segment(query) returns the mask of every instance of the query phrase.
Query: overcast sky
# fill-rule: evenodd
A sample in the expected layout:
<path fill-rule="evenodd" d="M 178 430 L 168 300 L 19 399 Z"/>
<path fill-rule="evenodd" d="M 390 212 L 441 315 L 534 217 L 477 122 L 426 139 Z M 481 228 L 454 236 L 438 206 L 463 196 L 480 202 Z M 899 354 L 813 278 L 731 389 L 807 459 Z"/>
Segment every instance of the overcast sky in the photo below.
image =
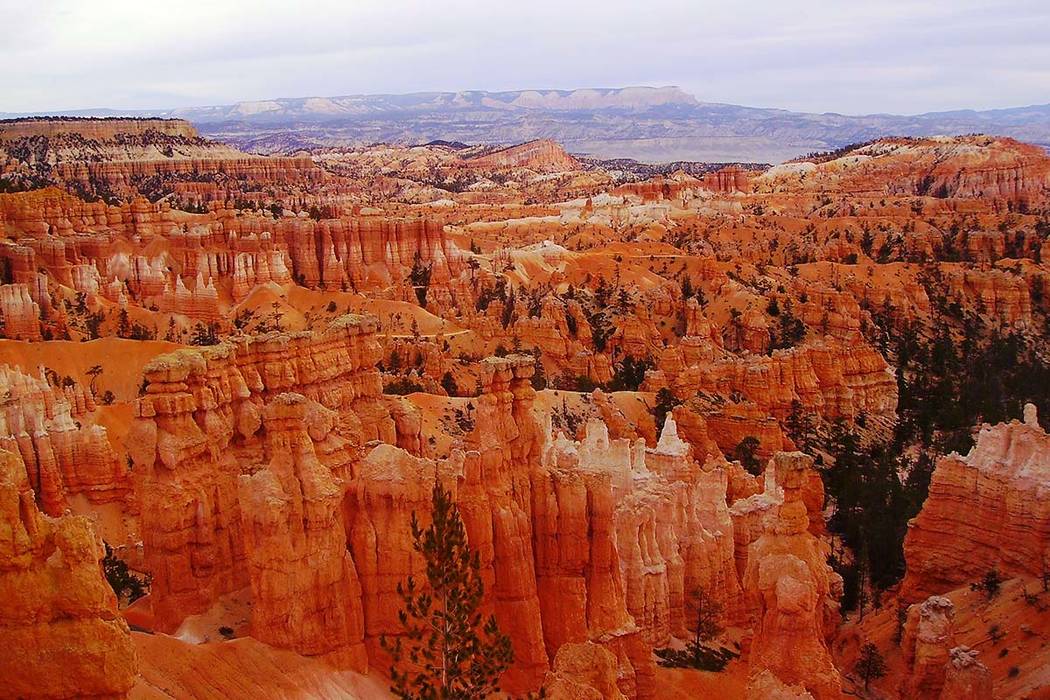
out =
<path fill-rule="evenodd" d="M 1050 102 L 1050 0 L 840 0 L 835 2 L 664 0 L 525 0 L 337 0 L 333 2 L 237 0 L 0 0 L 0 111 L 14 112 L 103 107 L 127 109 L 195 106 L 269 98 L 440 90 L 608 87 L 632 85 L 679 85 L 702 100 L 809 111 L 912 113 L 961 108 L 993 108 Z"/>

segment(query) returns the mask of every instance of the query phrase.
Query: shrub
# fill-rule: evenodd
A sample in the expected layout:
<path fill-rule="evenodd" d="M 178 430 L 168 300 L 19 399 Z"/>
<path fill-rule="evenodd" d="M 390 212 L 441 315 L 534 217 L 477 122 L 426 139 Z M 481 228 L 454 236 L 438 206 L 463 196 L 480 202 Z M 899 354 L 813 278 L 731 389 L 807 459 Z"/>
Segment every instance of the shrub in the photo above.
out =
<path fill-rule="evenodd" d="M 125 601 L 129 604 L 137 600 L 147 593 L 150 579 L 137 576 L 132 572 L 124 561 L 116 557 L 112 548 L 104 541 L 105 555 L 102 563 L 104 575 L 119 600 Z"/>

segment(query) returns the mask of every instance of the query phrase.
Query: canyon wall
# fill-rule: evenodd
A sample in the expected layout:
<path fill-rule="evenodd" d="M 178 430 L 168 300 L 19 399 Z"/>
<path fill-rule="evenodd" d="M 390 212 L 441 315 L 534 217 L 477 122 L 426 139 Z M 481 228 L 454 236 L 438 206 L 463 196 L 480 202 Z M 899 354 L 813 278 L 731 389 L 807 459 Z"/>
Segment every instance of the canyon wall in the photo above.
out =
<path fill-rule="evenodd" d="M 380 397 L 381 383 L 375 367 L 378 357 L 374 320 L 350 316 L 338 319 L 324 333 L 272 334 L 197 350 L 185 350 L 159 357 L 145 367 L 146 393 L 136 404 L 137 418 L 128 441 L 142 513 L 146 566 L 153 575 L 152 609 L 159 629 L 173 629 L 185 615 L 201 612 L 218 597 L 247 585 L 250 579 L 246 558 L 252 554 L 251 569 L 258 572 L 269 555 L 255 551 L 254 545 L 268 542 L 268 529 L 278 526 L 262 514 L 243 510 L 238 493 L 240 488 L 248 500 L 261 497 L 251 485 L 279 500 L 275 479 L 287 493 L 292 480 L 288 466 L 272 455 L 288 437 L 272 436 L 263 421 L 265 407 L 290 390 L 309 402 L 311 443 L 321 455 L 309 455 L 301 427 L 291 432 L 301 454 L 294 473 L 297 480 L 313 481 L 317 491 L 309 508 L 295 500 L 276 511 L 291 521 L 293 512 L 304 509 L 323 526 L 307 521 L 280 535 L 277 539 L 302 538 L 321 549 L 331 546 L 324 535 L 316 541 L 306 536 L 312 528 L 326 529 L 338 522 L 333 509 L 342 497 L 329 495 L 322 478 L 326 470 L 341 480 L 347 478 L 353 455 L 350 444 L 358 450 L 369 440 L 397 441 L 395 425 Z M 271 474 L 237 486 L 242 475 L 256 474 L 255 465 L 269 462 Z M 259 582 L 264 610 L 267 595 L 288 596 L 288 592 Z M 251 553 L 245 549 L 245 526 L 255 532 Z M 287 425 L 277 414 L 271 414 L 275 429 Z"/>
<path fill-rule="evenodd" d="M 0 644 L 4 651 L 0 655 L 1 694 L 7 697 L 44 698 L 123 698 L 133 685 L 137 670 L 135 653 L 127 624 L 117 613 L 117 599 L 102 574 L 103 545 L 87 517 L 68 515 L 53 519 L 43 514 L 38 509 L 21 460 L 9 452 L 0 450 Z"/>
<path fill-rule="evenodd" d="M 72 383 L 61 387 L 51 384 L 41 366 L 39 376 L 34 377 L 8 365 L 0 365 L 0 390 L 5 398 L 0 404 L 0 446 L 20 458 L 29 484 L 33 488 L 40 508 L 49 515 L 58 516 L 67 510 L 71 496 L 83 494 L 90 503 L 97 504 L 125 501 L 131 493 L 132 483 L 127 465 L 121 463 L 111 446 L 106 428 L 89 420 L 97 407 L 92 394 L 80 384 Z"/>
<path fill-rule="evenodd" d="M 775 477 L 780 503 L 759 512 L 761 535 L 749 545 L 743 582 L 749 599 L 756 608 L 759 620 L 749 654 L 750 675 L 753 680 L 767 670 L 786 685 L 801 685 L 818 700 L 840 698 L 841 678 L 832 661 L 827 644 L 827 635 L 836 625 L 838 592 L 841 582 L 828 565 L 826 545 L 810 532 L 810 519 L 807 513 L 805 490 L 813 464 L 812 459 L 800 453 L 783 453 L 774 459 L 776 474 L 767 466 L 766 478 Z"/>
<path fill-rule="evenodd" d="M 964 583 L 977 580 L 994 568 L 1005 576 L 1023 575 L 1041 576 L 1050 561 L 1046 545 L 1050 538 L 1050 508 L 1047 504 L 1048 476 L 1045 468 L 1050 460 L 1050 436 L 1039 426 L 1034 405 L 1028 404 L 1024 410 L 1024 420 L 982 427 L 970 452 L 966 455 L 951 454 L 938 461 L 930 483 L 929 495 L 918 516 L 911 521 L 904 544 L 907 572 L 901 588 L 902 599 L 913 601 L 951 590 Z"/>

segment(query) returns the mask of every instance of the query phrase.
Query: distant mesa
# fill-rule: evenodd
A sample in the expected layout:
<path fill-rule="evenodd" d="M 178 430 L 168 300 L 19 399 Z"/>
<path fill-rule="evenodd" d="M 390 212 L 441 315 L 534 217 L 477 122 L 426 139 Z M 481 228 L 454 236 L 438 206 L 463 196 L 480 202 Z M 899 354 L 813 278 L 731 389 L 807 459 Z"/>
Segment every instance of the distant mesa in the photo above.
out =
<path fill-rule="evenodd" d="M 525 168 L 544 171 L 561 172 L 579 169 L 580 163 L 555 142 L 548 139 L 541 139 L 501 149 L 484 155 L 467 159 L 466 163 L 472 167 L 481 168 Z"/>
<path fill-rule="evenodd" d="M 179 117 L 195 124 L 203 134 L 254 152 L 285 153 L 303 148 L 360 145 L 382 142 L 408 145 L 434 142 L 495 145 L 554 138 L 570 152 L 601 159 L 630 158 L 649 163 L 688 161 L 731 163 L 780 163 L 807 153 L 832 151 L 844 146 L 890 136 L 932 137 L 937 135 L 996 134 L 1050 148 L 1050 104 L 984 111 L 964 110 L 913 115 L 810 113 L 701 101 L 677 86 L 567 89 L 563 90 L 475 91 L 329 96 L 271 99 L 201 107 L 121 112 L 107 109 L 86 109 L 62 113 L 75 116 Z"/>

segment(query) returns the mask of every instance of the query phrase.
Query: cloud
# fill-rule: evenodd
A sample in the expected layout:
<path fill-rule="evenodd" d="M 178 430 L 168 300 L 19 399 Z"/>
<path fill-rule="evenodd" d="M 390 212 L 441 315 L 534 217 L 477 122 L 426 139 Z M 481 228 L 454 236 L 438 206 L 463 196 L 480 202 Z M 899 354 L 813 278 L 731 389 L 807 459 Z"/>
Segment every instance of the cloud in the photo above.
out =
<path fill-rule="evenodd" d="M 431 90 L 550 88 L 678 83 L 704 100 L 815 111 L 909 113 L 965 107 L 985 108 L 1045 102 L 1050 58 L 1050 5 L 1027 0 L 883 1 L 876 3 L 766 0 L 738 3 L 685 0 L 610 1 L 532 0 L 528 3 L 452 0 L 439 3 L 404 0 L 303 1 L 295 4 L 268 0 L 188 0 L 176 4 L 137 0 L 86 3 L 79 0 L 0 1 L 5 27 L 0 30 L 0 112 L 96 107 L 163 108 L 281 97 Z"/>

